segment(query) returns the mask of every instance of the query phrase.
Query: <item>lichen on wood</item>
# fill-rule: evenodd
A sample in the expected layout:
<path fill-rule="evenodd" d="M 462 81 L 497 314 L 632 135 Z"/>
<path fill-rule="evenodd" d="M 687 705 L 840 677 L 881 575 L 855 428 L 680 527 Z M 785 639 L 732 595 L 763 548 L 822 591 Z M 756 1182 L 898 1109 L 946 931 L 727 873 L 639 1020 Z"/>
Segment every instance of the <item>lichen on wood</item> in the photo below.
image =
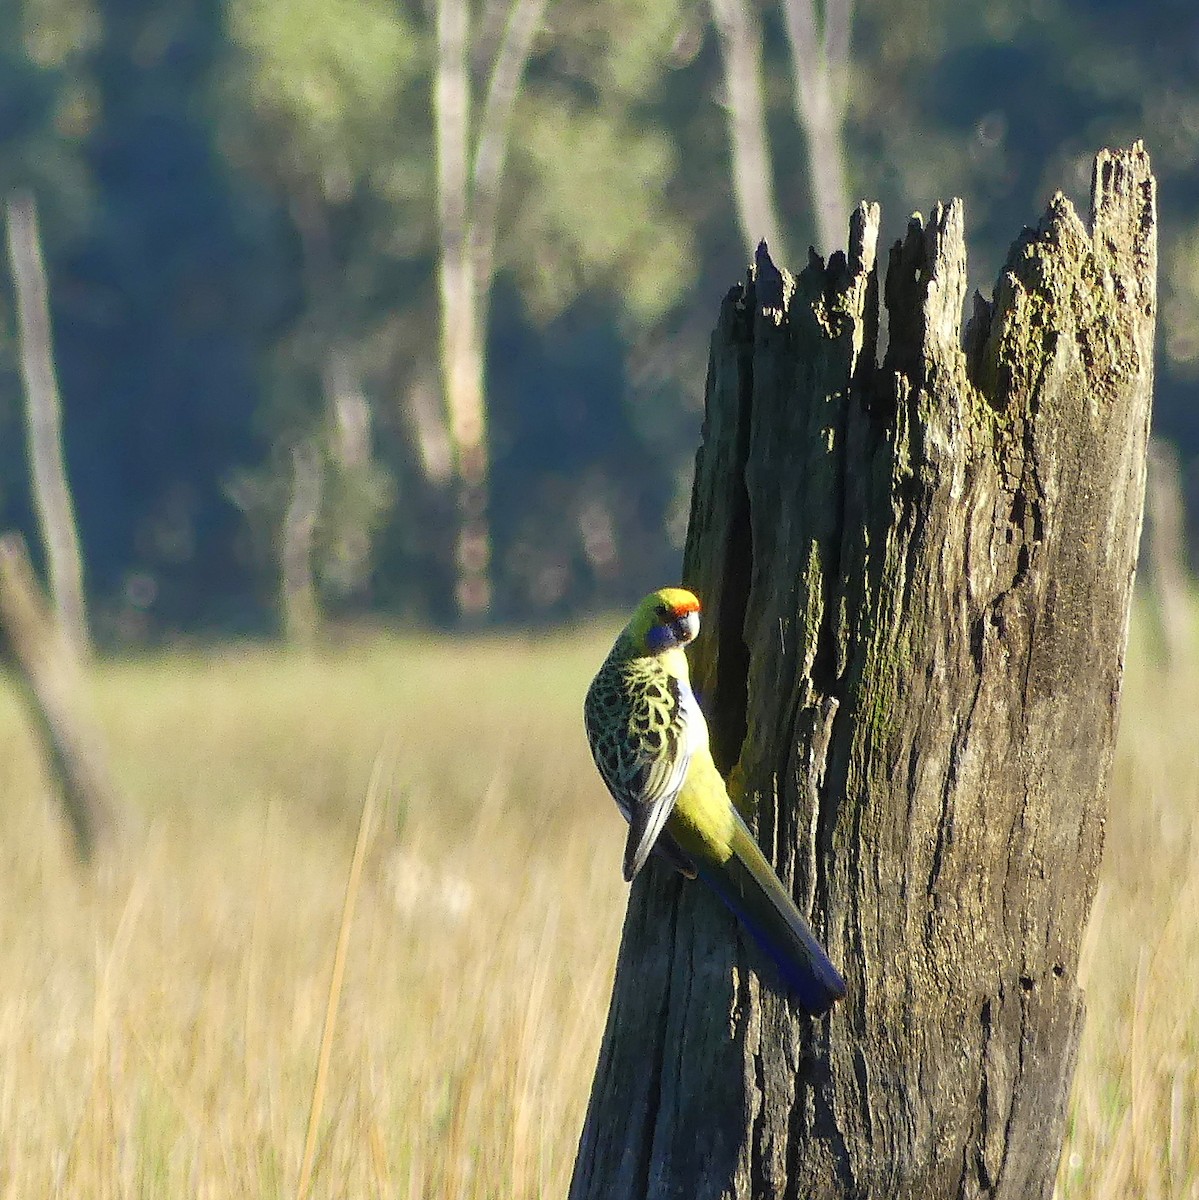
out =
<path fill-rule="evenodd" d="M 747 283 L 727 296 L 713 338 L 684 577 L 706 603 L 693 669 L 722 769 L 735 773 L 761 842 L 845 973 L 851 994 L 830 1016 L 813 1023 L 758 977 L 754 948 L 713 898 L 654 866 L 633 886 L 609 1017 L 571 1194 L 595 1198 L 1026 1197 L 1051 1194 L 1084 1006 L 1076 975 L 1080 939 L 1095 889 L 1140 524 L 1152 380 L 1156 274 L 1154 183 L 1142 147 L 1097 158 L 1090 230 L 1061 196 L 1013 246 L 990 301 L 976 295 L 963 337 L 966 266 L 961 203 L 937 206 L 891 249 L 882 287 L 876 262 L 878 207 L 862 204 L 851 217 L 849 248 L 787 276 L 762 248 Z M 888 343 L 879 361 L 879 296 L 887 308 Z"/>

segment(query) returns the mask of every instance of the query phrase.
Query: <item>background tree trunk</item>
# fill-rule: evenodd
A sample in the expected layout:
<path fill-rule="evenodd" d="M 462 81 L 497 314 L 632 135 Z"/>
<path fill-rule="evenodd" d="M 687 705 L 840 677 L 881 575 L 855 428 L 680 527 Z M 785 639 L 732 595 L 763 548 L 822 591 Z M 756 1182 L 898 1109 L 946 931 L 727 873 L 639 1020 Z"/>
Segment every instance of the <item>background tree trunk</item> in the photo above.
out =
<path fill-rule="evenodd" d="M 848 979 L 849 997 L 819 1023 L 799 1016 L 756 978 L 757 955 L 716 899 L 652 863 L 632 889 L 606 1032 L 571 1188 L 573 1198 L 599 1198 L 1048 1197 L 1052 1191 L 1084 1005 L 1074 970 L 1098 868 L 1143 495 L 1152 376 L 1156 270 L 1154 184 L 1141 146 L 1097 158 L 1090 233 L 1062 197 L 1014 244 L 991 304 L 976 296 L 964 348 L 959 334 L 966 279 L 961 204 L 939 207 L 891 250 L 885 290 L 891 345 L 876 367 L 879 286 L 874 262 L 878 209 L 861 205 L 851 220 L 849 252 L 786 277 L 762 253 L 748 285 L 729 294 L 715 330 L 684 575 L 705 602 L 705 625 L 692 665 L 723 770 L 735 765 L 755 808 L 758 836 Z"/>
<path fill-rule="evenodd" d="M 283 520 L 280 538 L 280 598 L 285 633 L 288 641 L 294 645 L 309 647 L 315 642 L 320 625 L 320 616 L 314 572 L 314 546 L 323 490 L 323 463 L 319 449 L 310 442 L 293 446 L 290 498 Z"/>
<path fill-rule="evenodd" d="M 486 345 L 501 186 L 512 124 L 513 109 L 547 0 L 511 0 L 501 23 L 499 4 L 486 7 L 481 24 L 499 38 L 472 142 L 472 96 L 469 70 L 470 10 L 466 0 L 436 0 L 437 63 L 435 97 L 442 384 L 457 484 L 458 524 L 455 552 L 455 597 L 460 617 L 470 620 L 487 616 L 492 605 L 491 540 L 489 509 L 490 450 L 487 436 Z"/>
<path fill-rule="evenodd" d="M 454 447 L 459 512 L 455 554 L 456 600 L 461 616 L 478 617 L 489 610 L 491 598 L 487 484 L 488 469 L 484 395 L 484 333 L 481 328 L 471 259 L 469 175 L 470 98 L 468 69 L 469 11 L 466 0 L 438 0 L 436 7 L 438 55 L 435 100 L 436 130 L 442 384 L 451 441 Z"/>
<path fill-rule="evenodd" d="M 852 0 L 826 0 L 819 12 L 815 0 L 782 0 L 784 23 L 790 45 L 794 111 L 806 138 L 809 186 L 815 227 L 816 249 L 825 256 L 838 245 L 849 198 L 845 172 L 843 127 L 846 107 Z"/>
<path fill-rule="evenodd" d="M 85 862 L 118 831 L 119 807 L 109 773 L 101 735 L 88 713 L 80 660 L 63 639 L 61 629 L 46 603 L 19 533 L 0 536 L 0 628 L 12 679 L 24 702 L 34 731 L 45 752 L 51 783 L 58 789 L 79 859 Z"/>
<path fill-rule="evenodd" d="M 731 178 L 739 223 L 748 253 L 763 239 L 777 256 L 786 253 L 774 193 L 773 170 L 762 85 L 761 33 L 748 0 L 710 0 L 721 53 L 731 164 Z"/>
<path fill-rule="evenodd" d="M 48 290 L 34 199 L 29 192 L 18 192 L 9 197 L 7 207 L 8 245 L 16 296 L 20 336 L 21 365 L 25 391 L 30 480 L 45 557 L 51 595 L 60 631 L 72 652 L 86 658 L 91 652 L 85 600 L 83 562 L 63 450 L 61 405 L 55 372 Z"/>

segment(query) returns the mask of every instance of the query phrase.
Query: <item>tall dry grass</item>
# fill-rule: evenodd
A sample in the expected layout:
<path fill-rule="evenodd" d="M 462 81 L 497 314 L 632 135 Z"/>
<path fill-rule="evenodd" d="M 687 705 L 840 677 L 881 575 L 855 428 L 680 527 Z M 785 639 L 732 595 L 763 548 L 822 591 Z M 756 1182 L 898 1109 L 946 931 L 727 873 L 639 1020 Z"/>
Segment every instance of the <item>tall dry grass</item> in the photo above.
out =
<path fill-rule="evenodd" d="M 139 823 L 128 859 L 106 863 L 96 881 L 77 875 L 12 699 L 0 700 L 0 1106 L 0 1193 L 7 1197 L 293 1197 L 296 1193 L 355 831 L 373 761 L 383 764 L 357 891 L 313 1161 L 311 1196 L 536 1197 L 563 1194 L 601 1027 L 622 907 L 616 815 L 598 797 L 579 727 L 579 701 L 598 642 L 580 638 L 455 644 L 387 641 L 308 660 L 255 650 L 208 657 L 172 656 L 100 668 L 96 702 Z"/>
<path fill-rule="evenodd" d="M 1141 622 L 1134 622 L 1124 693 L 1117 760 L 1111 792 L 1101 882 L 1084 945 L 1080 974 L 1087 998 L 1087 1013 L 1074 1088 L 1070 1126 L 1058 1179 L 1058 1196 L 1065 1200 L 1157 1200 L 1167 1198 L 1199 1200 L 1199 662 L 1172 669 L 1155 661 Z"/>
<path fill-rule="evenodd" d="M 524 1198 L 564 1196 L 599 1039 L 624 904 L 619 820 L 595 780 L 580 730 L 579 701 L 606 634 L 587 633 L 470 643 L 385 639 L 306 659 L 258 649 L 162 656 L 99 667 L 95 698 L 135 820 L 127 857 L 105 863 L 95 878 L 77 874 L 10 690 L 0 692 L 0 1197 L 295 1197 L 324 1037 L 327 1068 L 318 1091 L 310 1197 Z M 1090 1010 L 1060 1186 L 1062 1197 L 1199 1196 L 1198 1022 L 1199 908 L 1199 675 L 1172 680 L 1133 657 L 1103 880 L 1085 960 Z M 347 923 L 347 884 L 364 797 L 374 763 L 381 763 Z M 325 1024 L 338 934 L 345 936 L 336 1024 Z"/>

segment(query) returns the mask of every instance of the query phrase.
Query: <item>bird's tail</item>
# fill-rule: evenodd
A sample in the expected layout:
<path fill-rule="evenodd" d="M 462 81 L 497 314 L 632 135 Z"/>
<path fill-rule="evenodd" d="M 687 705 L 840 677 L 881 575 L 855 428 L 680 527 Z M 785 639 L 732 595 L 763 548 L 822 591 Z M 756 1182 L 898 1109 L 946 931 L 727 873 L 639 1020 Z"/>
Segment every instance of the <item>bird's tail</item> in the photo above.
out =
<path fill-rule="evenodd" d="M 733 841 L 733 855 L 718 873 L 697 862 L 700 877 L 711 887 L 742 922 L 776 965 L 784 980 L 803 1008 L 812 1015 L 821 1015 L 846 993 L 845 982 L 827 956 L 740 817 Z"/>

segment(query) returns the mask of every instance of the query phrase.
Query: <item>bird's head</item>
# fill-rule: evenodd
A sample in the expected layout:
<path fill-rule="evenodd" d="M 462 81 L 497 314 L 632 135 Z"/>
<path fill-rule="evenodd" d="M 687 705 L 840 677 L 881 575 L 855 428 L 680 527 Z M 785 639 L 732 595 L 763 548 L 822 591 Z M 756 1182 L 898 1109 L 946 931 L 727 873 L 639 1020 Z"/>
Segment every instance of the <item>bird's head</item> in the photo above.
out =
<path fill-rule="evenodd" d="M 657 655 L 672 649 L 683 647 L 695 639 L 699 629 L 700 604 L 695 595 L 685 589 L 668 587 L 653 592 L 641 601 L 622 635 L 631 643 L 636 653 L 643 655 Z"/>

